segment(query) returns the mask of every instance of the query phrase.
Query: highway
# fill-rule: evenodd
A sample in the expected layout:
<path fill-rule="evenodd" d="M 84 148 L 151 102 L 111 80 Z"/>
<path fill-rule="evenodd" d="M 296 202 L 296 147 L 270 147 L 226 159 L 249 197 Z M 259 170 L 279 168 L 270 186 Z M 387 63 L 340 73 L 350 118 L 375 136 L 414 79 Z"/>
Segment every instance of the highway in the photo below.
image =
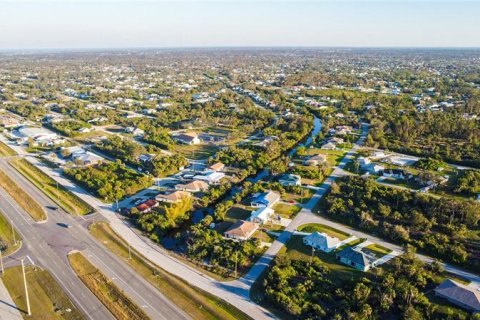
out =
<path fill-rule="evenodd" d="M 0 210 L 11 220 L 23 239 L 23 248 L 17 253 L 6 259 L 5 263 L 12 263 L 11 261 L 27 254 L 36 263 L 51 272 L 58 282 L 87 319 L 101 320 L 114 318 L 110 313 L 77 277 L 69 265 L 67 254 L 73 250 L 82 251 L 87 258 L 118 286 L 139 306 L 148 314 L 151 319 L 189 319 L 190 317 L 181 310 L 123 262 L 96 241 L 89 233 L 85 227 L 91 222 L 81 217 L 74 217 L 59 208 L 55 210 L 47 208 L 58 206 L 8 164 L 4 159 L 0 159 L 0 168 L 12 178 L 47 211 L 48 221 L 36 224 L 29 216 L 4 190 L 0 188 Z M 72 225 L 70 229 L 59 226 L 58 223 L 66 223 Z"/>

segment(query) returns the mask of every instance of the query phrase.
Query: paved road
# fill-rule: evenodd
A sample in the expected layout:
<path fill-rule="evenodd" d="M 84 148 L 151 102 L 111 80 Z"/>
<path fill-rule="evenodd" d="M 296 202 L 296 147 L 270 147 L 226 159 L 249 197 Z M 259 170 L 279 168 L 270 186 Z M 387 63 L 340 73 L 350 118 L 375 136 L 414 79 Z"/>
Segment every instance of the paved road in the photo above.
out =
<path fill-rule="evenodd" d="M 90 222 L 80 217 L 75 218 L 60 209 L 51 211 L 48 206 L 56 207 L 56 204 L 47 197 L 2 159 L 0 159 L 0 168 L 7 173 L 43 207 L 47 209 L 48 221 L 44 223 L 36 223 L 8 196 L 4 190 L 0 188 L 0 210 L 12 220 L 15 227 L 21 234 L 29 256 L 53 274 L 59 283 L 79 308 L 90 319 L 114 319 L 109 312 L 91 293 L 76 276 L 69 265 L 67 255 L 72 250 L 80 250 L 109 278 L 118 286 L 153 319 L 189 319 L 188 315 L 172 303 L 155 288 L 114 255 L 96 241 L 83 226 Z M 59 223 L 67 223 L 73 226 L 70 230 L 56 225 Z"/>

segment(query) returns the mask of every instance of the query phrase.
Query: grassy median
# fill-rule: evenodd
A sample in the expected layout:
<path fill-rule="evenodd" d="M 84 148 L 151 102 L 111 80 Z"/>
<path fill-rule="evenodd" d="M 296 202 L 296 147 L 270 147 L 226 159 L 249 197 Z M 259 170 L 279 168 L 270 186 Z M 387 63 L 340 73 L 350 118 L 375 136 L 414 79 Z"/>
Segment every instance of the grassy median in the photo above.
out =
<path fill-rule="evenodd" d="M 2 279 L 13 300 L 25 319 L 37 320 L 54 319 L 77 320 L 84 319 L 81 314 L 61 288 L 53 278 L 50 273 L 37 267 L 36 269 L 30 266 L 26 266 L 26 273 L 31 311 L 31 316 L 28 316 L 24 289 L 23 277 L 21 267 L 18 266 L 6 269 Z"/>
<path fill-rule="evenodd" d="M 81 253 L 77 252 L 69 255 L 68 258 L 73 269 L 84 283 L 92 292 L 118 320 L 144 320 L 149 318 L 145 312 L 138 306 L 119 288 L 84 257 Z"/>
<path fill-rule="evenodd" d="M 228 303 L 210 294 L 193 287 L 181 279 L 159 268 L 153 266 L 149 263 L 140 255 L 136 251 L 132 250 L 132 259 L 129 259 L 128 248 L 126 244 L 110 227 L 106 222 L 92 224 L 89 231 L 110 250 L 128 264 L 140 275 L 146 280 L 156 287 L 169 299 L 194 319 L 251 319 L 249 316 Z"/>
<path fill-rule="evenodd" d="M 21 238 L 15 229 L 12 228 L 12 226 L 7 219 L 4 214 L 0 210 L 0 245 L 2 252 L 2 256 L 6 256 L 17 250 L 21 244 Z"/>
<path fill-rule="evenodd" d="M 7 145 L 5 143 L 1 142 L 0 143 L 0 157 L 13 156 L 15 156 L 17 153 Z"/>
<path fill-rule="evenodd" d="M 38 188 L 65 210 L 71 214 L 80 215 L 84 215 L 93 211 L 93 208 L 81 199 L 60 185 L 57 187 L 57 182 L 25 159 L 14 159 L 8 162 L 20 173 L 24 176 Z"/>
<path fill-rule="evenodd" d="M 28 194 L 21 188 L 4 172 L 0 169 L 0 186 L 36 221 L 46 220 L 47 216 L 43 208 Z"/>

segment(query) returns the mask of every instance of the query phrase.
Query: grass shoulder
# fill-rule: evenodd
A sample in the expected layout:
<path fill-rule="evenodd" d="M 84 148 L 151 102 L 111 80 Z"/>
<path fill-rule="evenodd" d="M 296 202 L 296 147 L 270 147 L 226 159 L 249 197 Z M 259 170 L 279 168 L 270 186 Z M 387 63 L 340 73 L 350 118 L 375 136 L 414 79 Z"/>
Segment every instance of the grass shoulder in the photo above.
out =
<path fill-rule="evenodd" d="M 19 249 L 21 245 L 21 237 L 8 221 L 4 214 L 0 210 L 0 246 L 2 251 L 2 255 L 5 257 Z"/>
<path fill-rule="evenodd" d="M 37 320 L 52 319 L 79 320 L 84 318 L 48 271 L 29 266 L 25 267 L 28 286 L 31 311 L 31 317 L 26 312 L 27 308 L 23 283 L 22 267 L 19 266 L 6 269 L 2 279 L 13 300 L 25 319 Z"/>
<path fill-rule="evenodd" d="M 81 253 L 78 252 L 69 254 L 68 258 L 73 269 L 77 275 L 90 290 L 105 306 L 115 317 L 116 319 L 123 320 L 130 319 L 139 320 L 149 319 L 146 313 L 138 306 L 120 289 L 81 254 Z"/>
<path fill-rule="evenodd" d="M 14 156 L 17 154 L 14 150 L 4 143 L 0 141 L 0 157 L 3 157 Z"/>
<path fill-rule="evenodd" d="M 76 215 L 84 215 L 92 212 L 93 208 L 88 204 L 60 185 L 57 186 L 57 182 L 32 164 L 24 159 L 15 159 L 8 162 L 14 167 L 14 168 L 60 206 L 70 213 Z"/>
<path fill-rule="evenodd" d="M 42 221 L 48 219 L 45 210 L 28 194 L 9 177 L 4 171 L 0 170 L 0 185 L 22 208 L 36 221 Z"/>

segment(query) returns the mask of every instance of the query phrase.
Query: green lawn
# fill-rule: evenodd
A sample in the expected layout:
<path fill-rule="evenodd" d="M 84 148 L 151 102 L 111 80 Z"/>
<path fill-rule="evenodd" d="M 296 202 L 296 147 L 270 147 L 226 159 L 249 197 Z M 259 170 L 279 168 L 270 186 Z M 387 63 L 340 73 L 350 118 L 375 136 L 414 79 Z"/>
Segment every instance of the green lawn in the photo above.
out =
<path fill-rule="evenodd" d="M 25 319 L 39 320 L 43 320 L 47 319 L 52 320 L 60 319 L 71 320 L 79 320 L 84 318 L 61 288 L 53 278 L 48 271 L 42 270 L 37 267 L 36 269 L 30 266 L 26 266 L 26 275 L 28 286 L 29 297 L 31 309 L 31 316 L 28 316 L 27 311 L 21 266 L 6 269 L 2 279 L 13 300 Z"/>
<path fill-rule="evenodd" d="M 0 143 L 0 157 L 13 156 L 15 156 L 17 153 L 7 145 L 5 143 L 1 142 Z"/>
<path fill-rule="evenodd" d="M 214 145 L 206 144 L 189 145 L 183 144 L 179 144 L 174 146 L 174 151 L 182 154 L 189 159 L 193 159 L 196 160 L 205 159 L 215 154 L 218 149 L 218 147 Z"/>
<path fill-rule="evenodd" d="M 327 234 L 328 236 L 337 238 L 342 241 L 350 237 L 351 235 L 347 233 L 342 231 L 326 225 L 312 223 L 310 224 L 303 225 L 298 228 L 298 231 L 307 232 L 313 232 L 317 231 L 318 232 Z"/>
<path fill-rule="evenodd" d="M 275 214 L 277 214 L 283 217 L 283 218 L 292 219 L 301 209 L 301 207 L 297 205 L 293 205 L 282 203 L 278 203 L 272 208 L 275 212 Z"/>
<path fill-rule="evenodd" d="M 2 250 L 2 254 L 4 257 L 16 251 L 20 247 L 21 243 L 21 238 L 15 229 L 12 229 L 12 226 L 7 219 L 4 214 L 0 210 L 0 239 L 3 247 Z"/>
<path fill-rule="evenodd" d="M 275 239 L 275 237 L 271 235 L 269 235 L 266 231 L 258 229 L 252 236 L 252 238 L 254 238 L 258 239 L 263 242 L 269 243 L 273 243 L 273 242 Z"/>
<path fill-rule="evenodd" d="M 367 253 L 370 253 L 374 255 L 379 259 L 388 254 L 392 252 L 392 250 L 390 249 L 374 243 L 362 248 L 362 252 L 363 251 Z"/>
<path fill-rule="evenodd" d="M 84 215 L 93 211 L 94 210 L 91 206 L 63 187 L 59 185 L 57 190 L 57 182 L 51 178 L 35 166 L 24 159 L 16 159 L 9 162 L 16 170 L 24 176 L 49 197 L 68 212 L 77 215 Z"/>
<path fill-rule="evenodd" d="M 79 252 L 68 255 L 68 258 L 73 270 L 82 281 L 90 290 L 118 320 L 139 320 L 150 319 L 140 306 L 137 305 L 119 288 Z"/>
<path fill-rule="evenodd" d="M 38 221 L 42 221 L 48 219 L 45 210 L 28 194 L 13 180 L 4 172 L 0 169 L 0 185 L 20 206 L 24 210 L 31 216 L 33 220 Z"/>
<path fill-rule="evenodd" d="M 126 263 L 145 279 L 157 288 L 168 298 L 190 316 L 194 319 L 218 319 L 235 320 L 233 319 L 246 320 L 251 319 L 250 317 L 226 302 L 197 288 L 193 287 L 183 280 L 178 278 L 162 269 L 152 265 L 134 250 L 132 250 L 132 259 L 128 259 L 128 249 L 124 241 L 105 223 L 96 223 L 90 226 L 90 233 L 113 253 Z"/>
<path fill-rule="evenodd" d="M 310 155 L 322 154 L 326 154 L 327 156 L 327 164 L 330 166 L 334 166 L 338 165 L 341 160 L 345 155 L 348 152 L 345 150 L 325 150 L 318 148 L 310 148 L 312 149 L 307 149 L 307 155 L 312 156 Z"/>
<path fill-rule="evenodd" d="M 335 284 L 341 285 L 343 281 L 358 280 L 363 277 L 368 277 L 368 273 L 366 273 L 341 263 L 336 260 L 334 253 L 325 253 L 317 249 L 314 254 L 327 265 L 331 272 L 331 279 L 335 279 Z M 311 248 L 303 243 L 303 236 L 297 235 L 293 235 L 282 250 L 279 252 L 285 253 L 293 260 L 297 259 L 306 261 L 310 259 L 311 255 Z"/>
<path fill-rule="evenodd" d="M 308 202 L 308 201 L 313 195 L 314 191 L 310 189 L 306 188 L 302 188 L 303 192 L 303 194 L 299 195 L 292 193 L 288 193 L 288 192 L 282 195 L 282 200 L 287 201 L 285 202 L 295 201 L 303 204 L 304 203 Z"/>

